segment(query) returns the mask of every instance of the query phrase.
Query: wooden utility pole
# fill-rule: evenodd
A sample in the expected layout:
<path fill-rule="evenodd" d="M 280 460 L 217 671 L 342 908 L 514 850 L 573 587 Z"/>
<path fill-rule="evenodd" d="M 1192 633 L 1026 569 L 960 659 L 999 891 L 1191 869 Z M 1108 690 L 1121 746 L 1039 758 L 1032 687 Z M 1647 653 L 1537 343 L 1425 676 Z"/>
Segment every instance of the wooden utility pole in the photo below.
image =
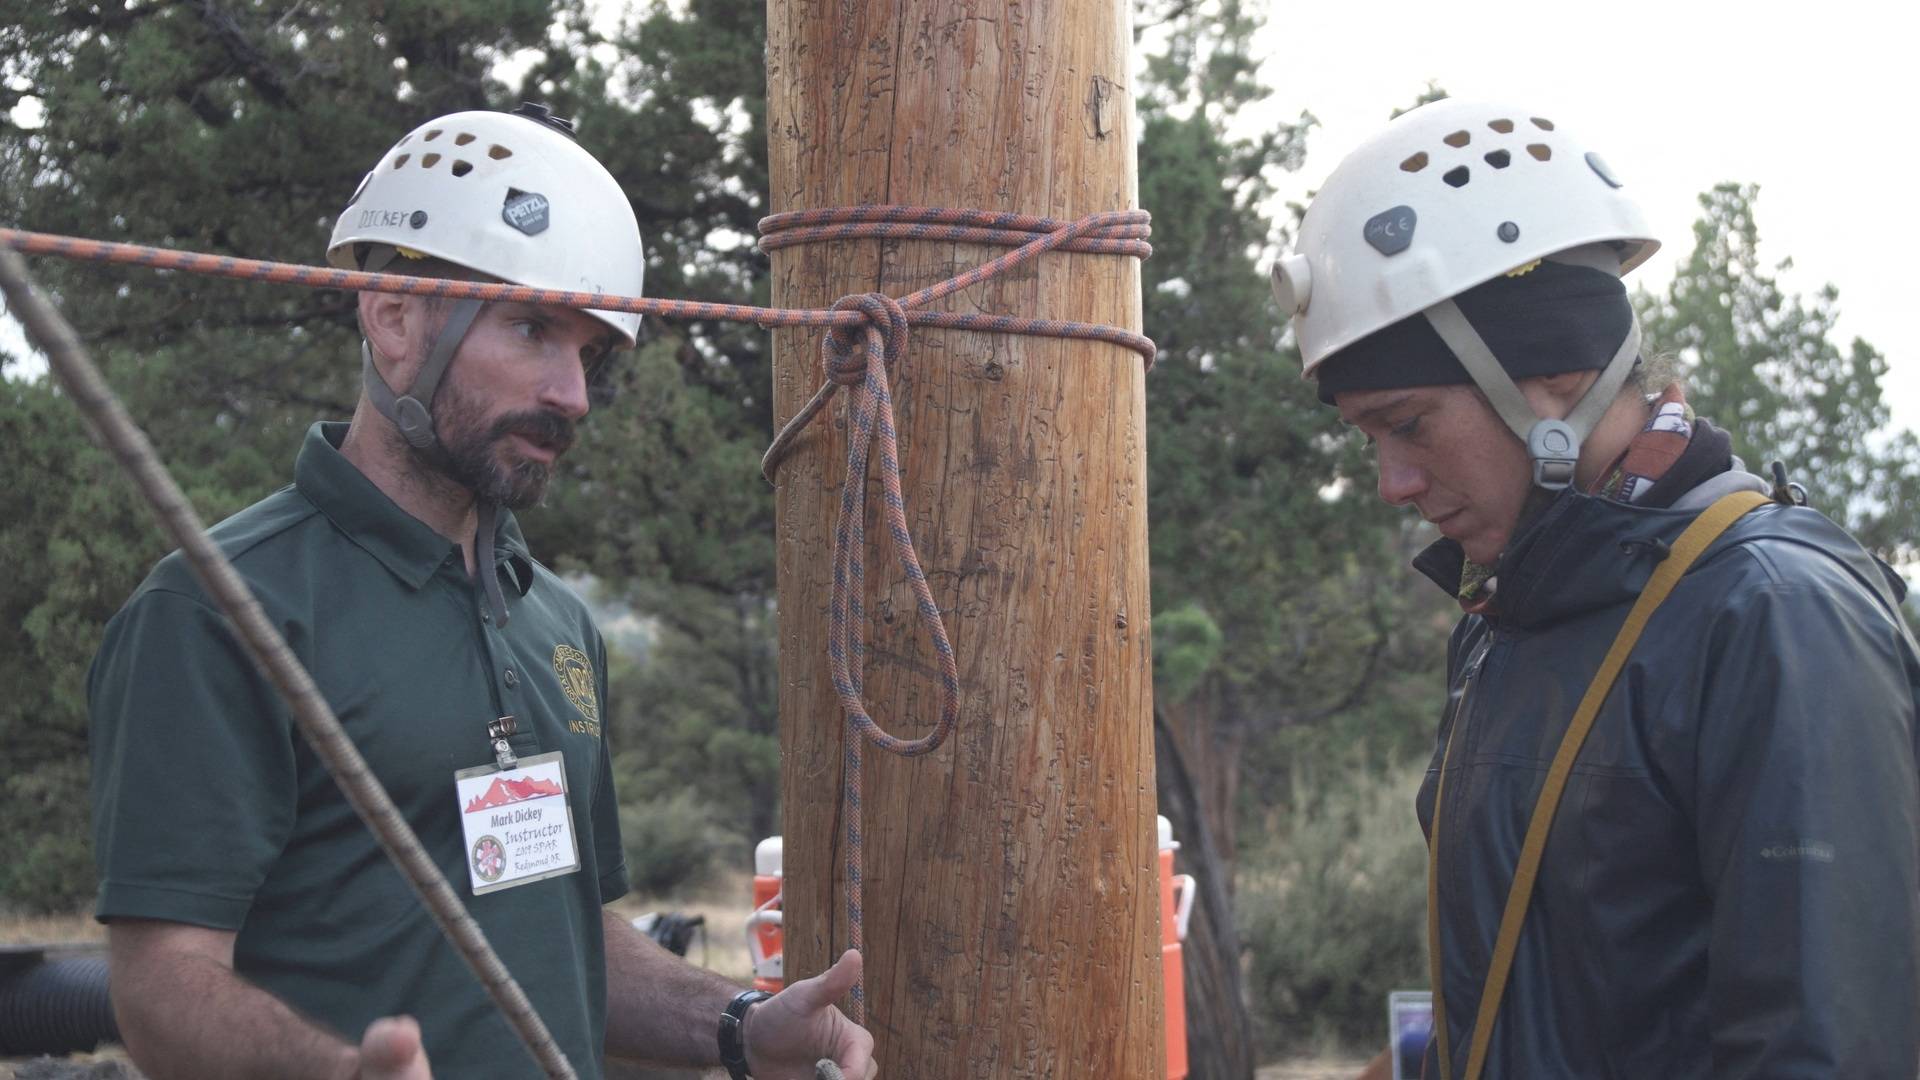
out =
<path fill-rule="evenodd" d="M 1143 362 L 1114 344 L 918 328 L 894 378 L 909 525 L 958 656 L 963 699 L 957 734 L 937 753 L 910 761 L 868 748 L 864 781 L 868 1017 L 887 1078 L 1089 1077 L 1143 1080 L 1165 1074 L 1155 850 Z M 1137 205 L 1128 0 L 1013 0 L 769 0 L 766 64 L 773 211 L 892 203 L 1015 212 L 1064 219 Z M 786 968 L 789 980 L 818 972 L 848 943 L 840 806 L 843 721 L 826 660 L 833 518 L 845 464 L 844 394 L 801 440 L 778 474 L 778 549 Z M 907 584 L 887 547 L 877 496 L 868 505 L 866 702 L 878 723 L 903 738 L 927 733 L 940 707 L 939 669 Z M 775 305 L 822 308 L 851 293 L 903 295 L 995 257 L 1006 249 L 945 242 L 851 240 L 781 250 L 772 255 Z M 931 307 L 1141 327 L 1139 272 L 1131 258 L 1057 253 Z M 783 424 L 819 386 L 818 332 L 775 332 L 775 414 Z"/>

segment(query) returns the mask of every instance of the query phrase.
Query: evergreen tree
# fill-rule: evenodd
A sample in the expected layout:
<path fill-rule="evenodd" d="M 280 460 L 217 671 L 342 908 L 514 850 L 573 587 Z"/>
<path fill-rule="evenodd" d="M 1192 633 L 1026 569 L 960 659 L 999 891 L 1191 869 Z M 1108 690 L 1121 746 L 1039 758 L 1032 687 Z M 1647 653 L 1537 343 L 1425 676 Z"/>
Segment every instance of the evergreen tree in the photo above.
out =
<path fill-rule="evenodd" d="M 1181 861 L 1200 882 L 1187 952 L 1189 1013 L 1211 1036 L 1192 1045 L 1194 1076 L 1250 1077 L 1254 1050 L 1243 997 L 1233 889 L 1238 852 L 1260 842 L 1241 838 L 1242 817 L 1265 825 L 1259 806 L 1287 802 L 1288 767 L 1276 748 L 1284 733 L 1349 714 L 1378 693 L 1389 672 L 1431 673 L 1444 652 L 1427 623 L 1413 636 L 1400 631 L 1406 611 L 1433 601 L 1406 588 L 1407 530 L 1374 496 L 1371 463 L 1316 396 L 1272 302 L 1264 271 L 1278 226 L 1266 216 L 1277 174 L 1301 165 L 1311 114 L 1243 138 L 1228 133 L 1237 114 L 1267 97 L 1250 44 L 1259 20 L 1237 0 L 1166 6 L 1164 22 L 1149 16 L 1147 78 L 1141 94 L 1141 204 L 1154 212 L 1154 255 L 1144 268 L 1146 326 L 1162 350 L 1148 387 L 1150 524 L 1156 670 L 1156 747 L 1161 803 L 1183 844 Z M 1360 737 L 1402 743 L 1417 738 L 1425 707 L 1405 708 L 1365 711 Z"/>
<path fill-rule="evenodd" d="M 68 2 L 12 5 L 0 26 L 7 107 L 27 95 L 41 102 L 45 122 L 30 130 L 0 119 L 0 219 L 38 230 L 310 262 L 319 261 L 335 213 L 369 164 L 398 133 L 428 111 L 476 106 L 505 91 L 486 75 L 493 57 L 507 49 L 544 46 L 551 17 L 545 0 L 497 0 L 455 8 L 429 3 L 389 3 L 379 24 L 353 3 L 172 4 Z M 0 797 L 19 810 L 0 829 L 0 844 L 30 856 L 0 865 L 0 893 L 16 904 L 65 907 L 91 896 L 93 876 L 85 842 L 84 676 L 103 623 L 167 546 L 108 459 L 87 441 L 78 419 L 46 382 L 7 382 L 0 468 L 14 480 L 6 529 L 41 572 L 13 576 L 6 586 L 0 648 L 22 691 L 0 707 L 0 740 L 36 753 L 35 765 L 0 777 Z M 87 344 L 206 519 L 219 519 L 283 483 L 301 433 L 316 413 L 343 416 L 354 395 L 352 296 L 40 260 L 35 271 L 79 324 Z"/>
<path fill-rule="evenodd" d="M 1690 402 L 1699 413 L 1731 431 L 1736 453 L 1757 473 L 1777 459 L 1807 488 L 1813 505 L 1848 528 L 1870 549 L 1889 561 L 1913 560 L 1920 531 L 1920 442 L 1911 431 L 1893 431 L 1880 383 L 1888 368 L 1884 356 L 1859 337 L 1842 347 L 1835 333 L 1839 294 L 1830 284 L 1809 298 L 1787 293 L 1774 275 L 1792 265 L 1787 259 L 1771 269 L 1761 262 L 1755 205 L 1758 186 L 1727 183 L 1699 196 L 1704 213 L 1694 226 L 1695 247 L 1663 297 L 1638 296 L 1652 347 L 1674 351 L 1681 363 Z"/>
<path fill-rule="evenodd" d="M 32 129 L 0 120 L 0 219 L 34 229 L 297 262 L 320 262 L 336 213 L 365 170 L 398 135 L 432 114 L 538 99 L 582 107 L 581 135 L 635 195 L 655 292 L 711 287 L 699 274 L 726 275 L 721 262 L 687 250 L 688 238 L 753 216 L 739 179 L 753 173 L 726 160 L 730 141 L 690 117 L 693 98 L 654 92 L 649 47 L 632 47 L 624 67 L 604 62 L 581 0 L 390 0 L 378 5 L 285 0 L 240 4 L 62 2 L 11 7 L 0 21 L 0 105 L 37 98 L 45 121 Z M 206 520 L 217 520 L 284 484 L 304 430 L 314 418 L 345 418 L 358 394 L 353 295 L 40 260 L 34 269 L 76 322 L 90 349 Z M 0 707 L 0 738 L 30 750 L 33 766 L 0 778 L 0 793 L 21 810 L 0 827 L 0 842 L 25 855 L 0 868 L 0 895 L 19 907 L 70 907 L 93 891 L 84 827 L 84 676 L 104 623 L 166 546 L 113 468 L 46 382 L 7 382 L 0 469 L 28 483 L 4 528 L 45 570 L 15 576 L 0 590 L 0 654 L 24 692 Z M 750 459 L 715 445 L 754 423 L 735 416 L 732 381 L 753 376 L 710 365 L 685 333 L 656 340 L 597 390 L 602 401 L 627 388 L 640 406 L 672 404 L 673 420 L 603 410 L 589 421 L 615 430 L 588 433 L 552 510 L 525 515 L 535 549 L 564 567 L 604 567 L 608 577 L 728 581 L 771 559 L 764 532 L 750 485 L 714 483 L 713 473 Z M 707 56 L 678 56 L 709 79 L 742 75 Z M 759 549 L 729 556 L 706 530 Z M 744 488 L 746 507 L 713 496 L 727 488 Z M 694 71 L 672 71 L 681 86 L 705 86 Z M 631 425 L 650 438 L 620 438 Z M 515 86 L 497 74 L 518 67 Z"/>

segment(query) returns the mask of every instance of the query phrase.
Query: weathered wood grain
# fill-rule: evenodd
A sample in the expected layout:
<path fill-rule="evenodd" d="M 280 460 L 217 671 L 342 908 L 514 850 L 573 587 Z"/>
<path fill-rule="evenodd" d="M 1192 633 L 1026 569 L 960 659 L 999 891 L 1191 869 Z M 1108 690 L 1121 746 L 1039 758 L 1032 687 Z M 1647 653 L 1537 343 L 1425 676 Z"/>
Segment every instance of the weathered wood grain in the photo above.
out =
<path fill-rule="evenodd" d="M 867 985 L 883 1076 L 901 1079 L 962 1077 L 1159 1077 L 1164 1071 L 1155 845 L 1145 477 L 1144 375 L 1139 357 L 1108 344 L 919 330 L 895 379 L 909 522 L 959 658 L 963 700 L 959 732 L 939 753 L 909 761 L 869 749 L 865 772 Z M 954 0 L 769 0 L 767 59 L 773 211 L 881 203 L 961 207 L 1071 217 L 1137 203 L 1126 0 L 1055 0 L 1033 3 Z M 777 507 L 788 978 L 819 972 L 848 941 L 841 877 L 841 718 L 825 660 L 832 529 L 845 446 L 838 401 L 780 470 Z M 843 241 L 774 253 L 773 303 L 823 307 L 844 294 L 880 290 L 898 296 L 990 259 L 1003 250 L 962 244 Z M 940 700 L 934 655 L 890 552 L 868 551 L 868 702 L 876 721 L 905 738 L 929 731 Z M 1042 316 L 1140 328 L 1139 272 L 1128 258 L 1059 254 L 943 301 L 947 310 Z M 776 331 L 775 420 L 790 417 L 819 385 L 818 333 Z M 869 537 L 884 543 L 877 491 L 869 506 Z"/>

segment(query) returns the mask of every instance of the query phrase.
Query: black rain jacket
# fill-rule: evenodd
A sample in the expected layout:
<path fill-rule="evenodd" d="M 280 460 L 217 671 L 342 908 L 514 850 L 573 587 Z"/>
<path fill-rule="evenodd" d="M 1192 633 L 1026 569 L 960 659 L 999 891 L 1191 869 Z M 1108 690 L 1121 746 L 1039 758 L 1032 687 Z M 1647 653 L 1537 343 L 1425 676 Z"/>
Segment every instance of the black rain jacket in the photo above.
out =
<path fill-rule="evenodd" d="M 1915 1078 L 1920 1061 L 1920 740 L 1920 656 L 1898 610 L 1905 586 L 1838 527 L 1812 509 L 1769 505 L 1750 512 L 1704 553 L 1653 617 L 1608 697 L 1576 762 L 1553 826 L 1488 1053 L 1486 1078 Z M 1525 529 L 1498 566 L 1498 615 L 1463 619 L 1449 643 L 1450 699 L 1417 807 L 1431 843 L 1436 779 L 1451 737 L 1437 870 L 1444 990 L 1455 1077 L 1461 1076 L 1505 900 L 1543 777 L 1581 697 L 1658 560 L 1708 501 L 1703 489 L 1765 485 L 1737 472 L 1710 480 L 1674 509 L 1650 509 L 1564 491 Z M 1439 1078 L 1436 1039 L 1424 1067 L 1428 1080 Z"/>

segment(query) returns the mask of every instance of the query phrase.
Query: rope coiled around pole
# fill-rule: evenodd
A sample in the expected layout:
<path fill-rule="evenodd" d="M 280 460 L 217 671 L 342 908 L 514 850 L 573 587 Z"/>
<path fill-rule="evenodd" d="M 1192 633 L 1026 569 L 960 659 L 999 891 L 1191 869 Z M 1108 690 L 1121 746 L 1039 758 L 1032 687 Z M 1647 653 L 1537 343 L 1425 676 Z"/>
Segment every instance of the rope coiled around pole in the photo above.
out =
<path fill-rule="evenodd" d="M 1011 253 L 898 299 L 877 292 L 842 297 L 832 310 L 858 310 L 866 317 L 857 337 L 852 328 L 832 327 L 822 339 L 823 386 L 781 429 L 762 463 L 769 480 L 797 437 L 841 386 L 854 387 L 848 407 L 848 439 L 838 515 L 834 526 L 828 648 L 832 681 L 848 726 L 843 746 L 844 874 L 851 946 L 864 952 L 863 905 L 863 764 L 865 744 L 907 758 L 936 751 L 954 731 L 960 709 L 957 662 L 939 608 L 917 556 L 906 515 L 889 373 L 903 357 L 915 308 L 993 277 L 1052 250 L 1084 251 L 1143 258 L 1150 254 L 1148 215 L 1141 211 L 1093 214 L 1073 222 L 970 211 L 885 206 L 777 214 L 761 221 L 763 251 L 809 242 L 878 237 L 977 242 L 1016 247 Z M 941 686 L 940 710 L 934 730 L 917 739 L 905 739 L 888 732 L 873 719 L 864 702 L 864 566 L 867 479 L 876 441 L 884 500 L 883 516 L 891 542 L 937 656 Z M 1104 341 L 1139 350 L 1151 367 L 1151 343 L 1120 328 L 1000 316 L 943 313 L 942 321 L 924 318 L 920 322 L 962 328 Z M 865 996 L 863 984 L 853 992 L 854 1019 L 864 1024 Z"/>

